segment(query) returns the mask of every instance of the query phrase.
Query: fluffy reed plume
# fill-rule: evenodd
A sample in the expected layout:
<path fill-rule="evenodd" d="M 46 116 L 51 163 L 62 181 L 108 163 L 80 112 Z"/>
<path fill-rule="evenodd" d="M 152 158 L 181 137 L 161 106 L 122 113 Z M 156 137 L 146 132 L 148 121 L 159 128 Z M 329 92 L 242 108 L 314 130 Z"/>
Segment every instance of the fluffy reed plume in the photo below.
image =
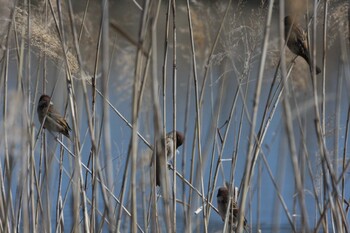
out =
<path fill-rule="evenodd" d="M 347 38 L 349 42 L 349 22 L 349 15 L 348 10 L 350 6 L 350 5 L 349 1 L 341 1 L 339 0 L 334 2 L 334 4 L 331 4 L 329 8 L 327 31 L 328 30 L 327 36 L 329 39 L 328 38 L 327 48 L 330 48 L 339 43 L 339 35 L 343 38 Z M 318 18 L 323 21 L 323 15 L 320 14 Z M 324 11 L 323 10 L 323 4 L 321 4 L 322 8 L 321 7 L 320 12 Z"/>
<path fill-rule="evenodd" d="M 38 55 L 46 54 L 50 58 L 55 61 L 58 66 L 63 63 L 64 59 L 62 52 L 62 45 L 61 41 L 53 24 L 46 24 L 40 17 L 41 15 L 37 12 L 35 6 L 32 12 L 29 17 L 31 22 L 30 35 L 31 35 L 30 40 L 31 45 L 38 49 L 37 50 Z M 16 27 L 17 31 L 20 35 L 28 30 L 27 25 L 28 16 L 28 12 L 21 8 L 17 7 L 15 21 L 16 19 Z M 69 50 L 66 53 L 67 58 L 70 69 L 73 74 L 77 73 L 79 71 L 79 67 L 76 55 Z M 45 26 L 49 25 L 51 26 Z"/>
<path fill-rule="evenodd" d="M 7 37 L 8 30 L 8 26 L 10 22 L 11 12 L 14 6 L 14 1 L 4 0 L 0 0 L 0 6 L 1 4 L 0 11 L 0 60 L 3 56 L 3 53 L 6 48 L 5 49 L 5 45 Z"/>

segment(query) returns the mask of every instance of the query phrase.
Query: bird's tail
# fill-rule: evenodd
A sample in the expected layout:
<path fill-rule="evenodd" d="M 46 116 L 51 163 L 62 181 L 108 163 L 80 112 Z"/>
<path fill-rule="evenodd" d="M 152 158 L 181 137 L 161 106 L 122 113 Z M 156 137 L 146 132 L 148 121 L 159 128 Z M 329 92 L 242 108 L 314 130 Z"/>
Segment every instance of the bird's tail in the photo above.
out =
<path fill-rule="evenodd" d="M 309 54 L 308 54 L 304 56 L 302 56 L 306 61 L 309 65 L 311 72 L 313 71 L 313 62 L 312 62 L 313 60 L 311 59 Z M 316 70 L 316 74 L 317 76 L 320 72 L 321 74 L 321 70 L 316 64 L 315 72 Z"/>
<path fill-rule="evenodd" d="M 316 67 L 316 75 L 320 73 L 321 73 L 321 69 L 317 66 Z"/>
<path fill-rule="evenodd" d="M 315 72 L 317 76 L 319 73 L 321 73 L 321 69 L 317 66 L 316 65 Z M 312 72 L 313 71 L 313 67 L 312 63 L 309 63 L 310 71 Z"/>

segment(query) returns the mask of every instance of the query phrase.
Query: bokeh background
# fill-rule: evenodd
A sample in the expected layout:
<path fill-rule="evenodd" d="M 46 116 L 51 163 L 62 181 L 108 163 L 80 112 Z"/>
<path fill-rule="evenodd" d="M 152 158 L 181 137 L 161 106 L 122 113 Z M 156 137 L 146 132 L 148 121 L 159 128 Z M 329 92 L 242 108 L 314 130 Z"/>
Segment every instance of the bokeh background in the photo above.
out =
<path fill-rule="evenodd" d="M 239 188 L 238 202 L 249 224 L 249 232 L 349 232 L 349 154 L 348 150 L 350 69 L 349 60 L 349 2 L 344 0 L 324 1 L 151 1 L 122 0 L 114 1 L 14 1 L 0 0 L 1 72 L 1 161 L 0 228 L 2 232 L 166 232 L 221 232 L 225 225 L 215 210 L 217 189 L 227 182 Z M 185 134 L 185 142 L 171 163 L 181 177 L 169 169 L 168 188 L 155 188 L 152 164 L 152 144 L 164 133 L 172 131 L 174 127 Z M 310 46 L 322 71 L 317 77 L 311 75 L 307 65 L 302 58 L 297 58 L 285 47 L 281 31 L 284 15 L 295 15 L 302 26 L 308 33 Z M 65 115 L 72 129 L 70 140 L 41 129 L 36 114 L 38 98 L 45 93 L 50 95 L 57 110 Z"/>

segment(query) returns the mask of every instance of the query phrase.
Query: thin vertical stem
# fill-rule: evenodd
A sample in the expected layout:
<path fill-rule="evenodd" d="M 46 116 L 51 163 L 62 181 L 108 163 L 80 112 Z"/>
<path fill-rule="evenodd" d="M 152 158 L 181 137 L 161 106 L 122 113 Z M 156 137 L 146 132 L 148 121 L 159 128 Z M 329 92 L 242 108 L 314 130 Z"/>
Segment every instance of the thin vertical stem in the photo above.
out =
<path fill-rule="evenodd" d="M 177 18 L 176 17 L 176 0 L 172 0 L 173 25 L 173 94 L 173 127 L 173 138 L 176 139 L 176 134 L 175 130 L 177 129 L 176 118 L 177 108 L 176 104 L 177 80 L 177 39 L 176 22 Z M 172 223 L 173 228 L 173 232 L 176 232 L 176 179 L 176 163 L 177 159 L 176 152 L 176 143 L 173 143 L 174 158 L 173 159 L 174 168 L 173 173 L 173 225 Z M 191 34 L 192 30 L 190 30 Z"/>
<path fill-rule="evenodd" d="M 202 160 L 201 143 L 201 118 L 200 114 L 201 108 L 201 104 L 198 87 L 198 80 L 197 71 L 196 56 L 195 49 L 194 45 L 193 32 L 191 17 L 189 4 L 189 0 L 187 0 L 188 20 L 189 22 L 191 46 L 191 53 L 192 61 L 194 76 L 195 98 L 196 108 L 196 131 L 197 141 L 196 139 L 198 153 L 199 167 L 198 165 L 200 176 L 201 184 L 201 189 L 202 193 L 204 193 L 204 189 L 203 178 L 202 169 L 204 165 Z M 206 215 L 206 211 L 203 211 L 204 228 L 204 232 L 207 232 L 208 225 Z M 204 200 L 204 196 L 202 196 L 202 200 L 203 206 L 205 202 Z M 205 91 L 203 87 L 202 92 Z"/>
<path fill-rule="evenodd" d="M 259 103 L 260 98 L 262 81 L 267 53 L 268 44 L 270 33 L 270 28 L 272 16 L 272 12 L 274 1 L 270 1 L 269 4 L 268 14 L 265 28 L 264 37 L 263 48 L 260 61 L 259 68 L 259 73 L 255 91 L 254 94 L 254 101 L 252 117 L 252 123 L 250 131 L 248 151 L 247 152 L 246 165 L 244 175 L 244 179 L 241 199 L 239 220 L 238 227 L 238 232 L 242 232 L 243 228 L 243 223 L 245 211 L 246 207 L 245 208 L 248 192 L 248 190 L 253 171 L 254 171 L 254 166 L 256 159 L 256 157 L 253 161 L 253 153 L 255 134 L 255 128 L 257 119 Z"/>

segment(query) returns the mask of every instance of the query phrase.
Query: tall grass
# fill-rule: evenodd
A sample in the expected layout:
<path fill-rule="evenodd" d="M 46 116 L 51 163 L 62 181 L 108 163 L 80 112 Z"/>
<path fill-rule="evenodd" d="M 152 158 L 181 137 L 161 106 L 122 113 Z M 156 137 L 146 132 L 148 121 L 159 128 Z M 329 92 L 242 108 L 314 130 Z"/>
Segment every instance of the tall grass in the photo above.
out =
<path fill-rule="evenodd" d="M 349 1 L 307 1 L 306 5 L 297 1 L 262 1 L 258 4 L 242 1 L 143 1 L 42 1 L 34 2 L 1 0 L 0 17 L 1 93 L 2 121 L 1 129 L 0 198 L 0 232 L 210 232 L 228 229 L 217 213 L 216 194 L 218 188 L 226 183 L 239 187 L 238 201 L 240 208 L 238 232 L 282 232 L 286 227 L 288 232 L 349 232 L 349 145 L 350 108 L 348 92 L 350 86 L 349 39 Z M 308 39 L 315 63 L 322 64 L 322 74 L 318 76 L 310 72 L 304 61 L 294 55 L 285 47 L 283 17 L 294 13 L 308 32 Z M 155 185 L 155 158 L 159 152 L 153 145 L 174 128 L 185 133 L 185 142 L 166 171 L 161 188 Z M 65 115 L 72 129 L 71 139 L 46 131 L 38 122 L 36 112 L 38 99 L 42 93 L 49 94 L 60 113 Z M 244 216 L 248 219 L 249 229 L 243 229 Z"/>

